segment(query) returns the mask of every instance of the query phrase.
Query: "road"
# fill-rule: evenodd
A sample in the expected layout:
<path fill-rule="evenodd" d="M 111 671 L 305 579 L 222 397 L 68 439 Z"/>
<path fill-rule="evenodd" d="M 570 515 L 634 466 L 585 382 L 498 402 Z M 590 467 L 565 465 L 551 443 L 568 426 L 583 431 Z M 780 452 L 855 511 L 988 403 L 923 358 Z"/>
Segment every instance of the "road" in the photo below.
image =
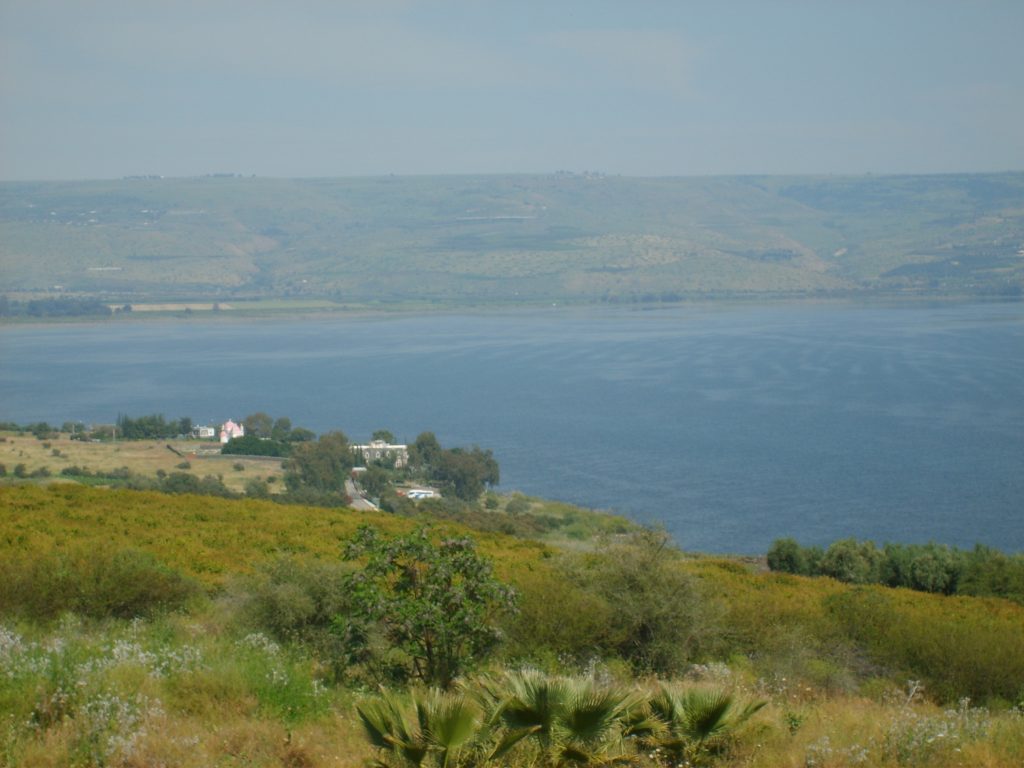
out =
<path fill-rule="evenodd" d="M 378 509 L 375 505 L 360 495 L 356 488 L 354 483 L 350 477 L 345 482 L 345 491 L 351 500 L 351 508 L 364 511 L 374 511 Z"/>

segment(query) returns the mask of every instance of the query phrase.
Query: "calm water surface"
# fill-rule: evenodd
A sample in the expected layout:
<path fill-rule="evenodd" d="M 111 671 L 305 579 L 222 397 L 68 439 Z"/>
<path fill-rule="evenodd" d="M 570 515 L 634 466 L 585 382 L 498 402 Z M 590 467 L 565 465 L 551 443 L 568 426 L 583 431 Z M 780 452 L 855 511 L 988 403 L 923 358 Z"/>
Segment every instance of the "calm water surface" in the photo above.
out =
<path fill-rule="evenodd" d="M 1024 551 L 1024 306 L 1019 303 L 903 307 L 791 305 L 747 308 L 680 308 L 647 312 L 598 309 L 416 317 L 304 320 L 248 323 L 216 322 L 144 323 L 0 328 L 0 419 L 111 422 L 117 415 L 158 413 L 212 423 L 262 410 L 320 432 L 338 428 L 357 440 L 384 426 L 410 442 L 420 431 L 433 430 L 445 446 L 477 444 L 494 449 L 502 470 L 502 487 L 623 513 L 644 522 L 661 522 L 686 548 L 727 552 L 762 552 L 779 536 L 792 535 L 809 544 L 850 536 L 915 543 L 933 540 L 967 547 L 979 542 Z"/>

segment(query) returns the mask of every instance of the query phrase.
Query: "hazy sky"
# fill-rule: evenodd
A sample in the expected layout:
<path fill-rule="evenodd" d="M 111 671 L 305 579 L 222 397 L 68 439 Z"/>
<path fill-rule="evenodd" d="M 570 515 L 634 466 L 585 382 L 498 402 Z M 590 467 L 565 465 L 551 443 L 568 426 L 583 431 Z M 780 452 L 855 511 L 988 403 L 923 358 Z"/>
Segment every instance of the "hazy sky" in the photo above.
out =
<path fill-rule="evenodd" d="M 178 176 L 218 172 L 286 176 L 581 171 L 634 175 L 992 171 L 1024 169 L 1024 0 L 842 0 L 733 2 L 549 0 L 543 1 L 278 2 L 203 0 L 0 0 L 0 179 L 102 178 L 138 174 Z"/>

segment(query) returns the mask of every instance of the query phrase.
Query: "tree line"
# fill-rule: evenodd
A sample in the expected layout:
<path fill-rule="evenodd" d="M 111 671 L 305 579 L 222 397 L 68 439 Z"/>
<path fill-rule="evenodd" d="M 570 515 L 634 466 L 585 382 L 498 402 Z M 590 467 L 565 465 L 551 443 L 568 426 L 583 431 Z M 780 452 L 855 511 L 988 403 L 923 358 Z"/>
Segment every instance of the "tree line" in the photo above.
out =
<path fill-rule="evenodd" d="M 60 297 L 56 298 L 33 299 L 26 301 L 12 300 L 5 296 L 0 296 L 0 317 L 18 317 L 39 318 L 52 317 L 111 316 L 114 312 L 107 304 L 97 299 Z M 126 305 L 129 311 L 131 305 Z"/>
<path fill-rule="evenodd" d="M 932 542 L 924 545 L 886 543 L 880 548 L 871 541 L 859 541 L 853 538 L 836 541 L 825 549 L 815 546 L 803 547 L 791 537 L 775 540 L 767 555 L 770 570 L 806 576 L 829 576 L 843 582 L 861 584 L 879 584 L 947 595 L 999 596 L 1024 604 L 1024 554 L 1009 555 L 978 543 L 971 551 Z"/>

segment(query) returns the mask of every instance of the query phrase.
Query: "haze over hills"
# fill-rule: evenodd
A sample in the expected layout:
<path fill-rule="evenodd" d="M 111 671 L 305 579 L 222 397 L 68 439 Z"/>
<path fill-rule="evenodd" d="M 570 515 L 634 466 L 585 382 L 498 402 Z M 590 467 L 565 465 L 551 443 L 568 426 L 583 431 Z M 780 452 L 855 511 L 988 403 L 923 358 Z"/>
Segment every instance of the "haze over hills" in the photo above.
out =
<path fill-rule="evenodd" d="M 56 290 L 117 301 L 206 299 L 237 300 L 266 297 L 325 298 L 348 304 L 437 304 L 664 301 L 716 296 L 890 293 L 1020 295 L 1024 282 L 1024 173 L 915 176 L 635 178 L 560 173 L 552 175 L 401 177 L 290 180 L 240 177 L 144 178 L 107 181 L 0 183 L 0 276 L 9 295 Z"/>

